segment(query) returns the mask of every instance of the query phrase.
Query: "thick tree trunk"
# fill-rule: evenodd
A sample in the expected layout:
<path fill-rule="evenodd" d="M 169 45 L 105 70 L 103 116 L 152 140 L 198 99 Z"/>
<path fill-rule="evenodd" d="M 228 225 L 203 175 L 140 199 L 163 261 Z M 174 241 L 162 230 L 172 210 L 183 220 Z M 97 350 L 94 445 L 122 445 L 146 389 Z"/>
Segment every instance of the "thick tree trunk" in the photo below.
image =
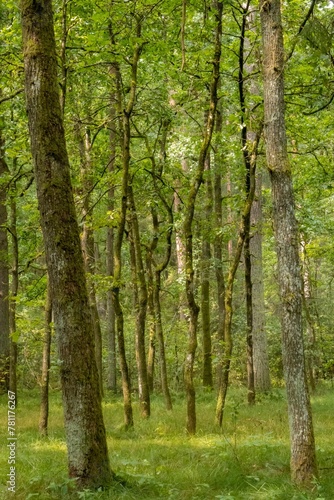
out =
<path fill-rule="evenodd" d="M 8 239 L 8 218 L 6 202 L 7 198 L 7 187 L 5 183 L 1 181 L 0 186 L 0 393 L 8 391 L 9 385 L 9 365 L 10 343 L 9 336 L 10 332 L 9 325 L 9 284 Z M 0 128 L 0 178 L 3 179 L 8 172 L 8 168 L 4 157 L 5 153 L 3 139 Z"/>
<path fill-rule="evenodd" d="M 287 394 L 290 432 L 291 456 L 291 478 L 298 484 L 311 486 L 317 474 L 314 437 L 310 402 L 306 378 L 303 342 L 302 319 L 302 294 L 298 230 L 294 210 L 294 200 L 290 166 L 288 160 L 284 110 L 284 54 L 280 0 L 261 0 L 260 5 L 262 30 L 264 87 L 265 131 L 267 165 L 271 176 L 272 186 L 273 216 L 278 264 L 278 274 L 281 302 L 282 345 L 284 370 Z"/>
<path fill-rule="evenodd" d="M 70 172 L 61 113 L 57 76 L 57 65 L 53 25 L 52 4 L 51 0 L 23 0 L 22 5 L 22 19 L 26 98 L 32 154 L 34 165 L 38 199 L 50 285 L 52 292 L 56 335 L 61 366 L 60 371 L 63 397 L 65 428 L 68 452 L 69 477 L 75 477 L 79 488 L 92 488 L 107 487 L 114 477 L 110 467 L 102 411 L 97 368 L 95 360 L 94 337 L 86 285 L 84 265 L 71 185 Z"/>
<path fill-rule="evenodd" d="M 41 401 L 40 408 L 39 431 L 42 436 L 47 436 L 48 434 L 49 399 L 49 374 L 50 364 L 51 344 L 52 326 L 51 328 L 52 314 L 52 304 L 51 289 L 48 279 L 47 289 L 47 293 L 45 305 L 45 320 L 44 331 L 43 354 L 42 362 L 41 383 Z"/>

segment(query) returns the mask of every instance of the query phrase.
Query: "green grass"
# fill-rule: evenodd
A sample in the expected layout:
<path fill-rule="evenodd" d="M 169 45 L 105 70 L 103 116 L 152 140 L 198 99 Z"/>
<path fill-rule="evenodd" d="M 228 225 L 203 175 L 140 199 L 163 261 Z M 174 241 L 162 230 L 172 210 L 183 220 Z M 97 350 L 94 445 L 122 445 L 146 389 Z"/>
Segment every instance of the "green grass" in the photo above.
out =
<path fill-rule="evenodd" d="M 334 431 L 334 391 L 328 388 L 320 390 L 313 400 L 313 406 L 320 479 L 311 492 L 303 492 L 292 485 L 289 476 L 289 446 L 286 403 L 282 392 L 276 391 L 253 407 L 245 405 L 245 391 L 240 389 L 230 389 L 223 433 L 215 427 L 213 421 L 215 402 L 214 393 L 199 392 L 197 398 L 198 432 L 196 437 L 187 437 L 185 430 L 185 404 L 181 395 L 175 398 L 173 412 L 166 413 L 161 396 L 152 397 L 152 417 L 146 421 L 141 420 L 135 404 L 135 428 L 127 433 L 122 429 L 123 415 L 122 401 L 108 397 L 104 404 L 104 410 L 111 464 L 114 471 L 126 481 L 126 486 L 117 484 L 107 492 L 88 492 L 75 493 L 73 481 L 67 479 L 66 445 L 64 439 L 60 394 L 56 392 L 51 395 L 49 437 L 42 439 L 38 433 L 39 397 L 37 391 L 24 391 L 19 394 L 20 399 L 17 411 L 17 432 L 16 495 L 7 492 L 8 454 L 6 425 L 1 427 L 0 442 L 0 468 L 1 472 L 0 499 L 39 499 L 43 500 L 68 498 L 99 499 L 179 499 L 185 500 L 226 499 L 249 500 L 256 499 L 271 500 L 334 499 L 333 475 L 334 471 L 333 441 Z M 7 396 L 1 396 L 1 421 L 7 423 Z"/>

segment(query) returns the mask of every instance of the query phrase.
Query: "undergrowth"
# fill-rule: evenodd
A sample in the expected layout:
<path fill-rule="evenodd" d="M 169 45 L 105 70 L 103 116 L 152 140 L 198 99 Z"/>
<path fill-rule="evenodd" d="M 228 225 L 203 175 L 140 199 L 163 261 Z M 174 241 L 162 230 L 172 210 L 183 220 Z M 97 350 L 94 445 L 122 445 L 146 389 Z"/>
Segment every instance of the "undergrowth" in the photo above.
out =
<path fill-rule="evenodd" d="M 187 437 L 185 429 L 185 403 L 183 397 L 175 395 L 173 412 L 166 412 L 161 396 L 152 396 L 152 417 L 145 421 L 140 419 L 138 409 L 134 404 L 135 428 L 127 432 L 122 428 L 123 414 L 122 403 L 119 398 L 108 396 L 104 403 L 104 411 L 111 465 L 115 473 L 125 481 L 115 483 L 109 491 L 75 491 L 75 481 L 67 479 L 67 465 L 60 392 L 52 392 L 50 400 L 49 437 L 41 438 L 38 433 L 39 396 L 37 391 L 24 391 L 19 394 L 19 406 L 17 410 L 16 494 L 7 491 L 8 455 L 6 426 L 2 426 L 0 437 L 1 450 L 0 461 L 1 478 L 0 491 L 1 500 L 14 498 L 20 500 L 41 499 L 128 499 L 203 500 L 207 499 L 230 500 L 306 500 L 332 500 L 334 496 L 333 474 L 334 470 L 334 458 L 332 454 L 334 430 L 333 410 L 334 406 L 334 391 L 330 388 L 321 390 L 313 398 L 313 410 L 320 478 L 319 482 L 314 482 L 314 490 L 305 492 L 292 485 L 289 476 L 289 443 L 286 402 L 283 390 L 277 390 L 261 399 L 253 408 L 245 404 L 245 391 L 231 388 L 225 413 L 223 431 L 214 426 L 215 395 L 209 392 L 199 392 L 197 398 L 198 431 L 195 437 Z M 1 422 L 7 422 L 7 395 L 1 397 Z"/>

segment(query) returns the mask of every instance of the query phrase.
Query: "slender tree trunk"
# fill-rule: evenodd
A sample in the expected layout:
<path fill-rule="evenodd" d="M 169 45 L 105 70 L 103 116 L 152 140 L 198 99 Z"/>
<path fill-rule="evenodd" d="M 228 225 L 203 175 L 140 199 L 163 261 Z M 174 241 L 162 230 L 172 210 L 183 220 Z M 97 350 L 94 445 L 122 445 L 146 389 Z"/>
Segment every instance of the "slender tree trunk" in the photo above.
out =
<path fill-rule="evenodd" d="M 102 357 L 102 335 L 99 315 L 97 305 L 95 286 L 92 278 L 95 272 L 95 249 L 94 232 L 90 222 L 92 216 L 91 209 L 91 195 L 93 188 L 91 157 L 91 145 L 90 130 L 87 128 L 84 133 L 84 138 L 80 139 L 81 145 L 83 188 L 82 188 L 84 200 L 82 210 L 83 230 L 81 240 L 88 286 L 88 294 L 92 320 L 94 331 L 95 353 L 96 363 L 98 371 L 101 396 L 103 396 L 103 380 Z"/>
<path fill-rule="evenodd" d="M 18 403 L 17 390 L 17 355 L 18 353 L 16 335 L 16 300 L 19 284 L 19 275 L 18 271 L 19 261 L 19 253 L 17 229 L 17 210 L 15 194 L 11 197 L 10 208 L 10 229 L 12 253 L 11 280 L 10 293 L 9 318 L 10 336 L 10 361 L 9 384 L 9 390 L 16 394 L 16 407 Z M 14 194 L 16 190 L 15 182 L 14 185 Z"/>
<path fill-rule="evenodd" d="M 117 100 L 117 107 L 119 115 L 124 118 L 119 121 L 120 129 L 120 135 L 122 138 L 122 164 L 123 170 L 121 194 L 121 207 L 118 227 L 115 238 L 114 255 L 114 277 L 112 289 L 112 293 L 114 308 L 116 316 L 116 325 L 118 348 L 122 378 L 122 385 L 124 405 L 124 422 L 125 428 L 133 427 L 133 417 L 131 397 L 131 388 L 129 372 L 126 356 L 124 333 L 124 318 L 120 298 L 120 291 L 122 275 L 122 246 L 126 221 L 128 197 L 129 174 L 130 158 L 130 146 L 131 134 L 130 119 L 134 109 L 137 85 L 137 76 L 138 64 L 143 45 L 137 44 L 134 49 L 131 67 L 131 81 L 129 97 L 125 108 L 122 103 L 121 86 L 121 77 L 119 67 L 117 63 L 113 64 L 115 73 Z M 110 22 L 109 30 L 112 48 L 114 49 L 115 45 L 115 39 L 112 26 Z M 141 27 L 138 21 L 137 28 L 137 35 L 138 41 L 141 37 Z"/>
<path fill-rule="evenodd" d="M 111 289 L 110 287 L 107 292 L 107 305 L 106 322 L 108 350 L 108 370 L 107 381 L 108 389 L 115 393 L 117 392 L 116 337 L 116 318 Z M 111 94 L 110 117 L 110 159 L 108 169 L 111 179 L 111 186 L 108 192 L 108 212 L 113 215 L 115 208 L 114 198 L 115 196 L 115 189 L 112 177 L 114 171 L 116 155 L 117 135 L 117 93 L 116 86 L 117 72 L 114 66 L 111 64 L 110 74 L 113 79 L 113 90 Z M 106 245 L 106 273 L 109 278 L 112 278 L 114 274 L 114 252 L 115 228 L 111 225 L 107 228 Z"/>
<path fill-rule="evenodd" d="M 147 290 L 145 277 L 145 273 L 142 256 L 139 226 L 136 209 L 132 185 L 129 183 L 128 190 L 129 204 L 131 211 L 131 225 L 134 249 L 135 253 L 135 270 L 134 268 L 135 279 L 138 284 L 138 298 L 136 302 L 136 355 L 138 371 L 138 379 L 139 395 L 141 414 L 144 419 L 150 417 L 150 398 L 148 382 L 145 345 L 145 331 L 147 304 Z"/>
<path fill-rule="evenodd" d="M 218 355 L 222 360 L 223 352 L 224 322 L 225 320 L 225 283 L 223 265 L 223 247 L 221 231 L 223 222 L 222 205 L 222 175 L 221 171 L 222 163 L 222 147 L 220 139 L 222 131 L 222 116 L 220 103 L 218 103 L 217 111 L 216 130 L 217 142 L 215 145 L 215 168 L 216 170 L 214 176 L 214 210 L 215 232 L 215 236 L 213 244 L 215 271 L 217 287 L 218 320 L 217 329 Z M 221 364 L 218 364 L 217 371 L 217 385 L 220 386 L 222 374 L 221 369 Z"/>
<path fill-rule="evenodd" d="M 265 308 L 264 295 L 263 272 L 262 239 L 262 174 L 258 172 L 256 178 L 256 185 L 255 198 L 252 205 L 251 218 L 252 236 L 250 242 L 251 264 L 252 288 L 252 302 L 253 320 L 252 329 L 253 351 L 254 381 L 256 392 L 268 392 L 271 388 L 267 339 L 265 328 Z"/>
<path fill-rule="evenodd" d="M 262 32 L 263 54 L 265 130 L 267 165 L 270 173 L 272 186 L 273 216 L 278 264 L 278 274 L 281 302 L 282 345 L 284 370 L 287 394 L 290 432 L 291 456 L 291 477 L 297 484 L 311 486 L 317 474 L 317 470 L 311 408 L 306 378 L 303 342 L 302 321 L 302 294 L 298 230 L 294 210 L 294 200 L 291 173 L 288 158 L 284 111 L 284 52 L 280 0 L 261 0 L 260 5 Z"/>
<path fill-rule="evenodd" d="M 244 246 L 245 279 L 246 301 L 246 321 L 247 327 L 246 331 L 247 359 L 247 377 L 248 399 L 248 404 L 255 404 L 255 398 L 254 374 L 253 361 L 253 340 L 252 336 L 253 322 L 252 297 L 251 261 L 250 246 L 250 233 L 251 211 L 249 211 L 244 220 L 244 227 L 245 231 Z M 241 116 L 241 139 L 243 156 L 246 173 L 246 194 L 249 196 L 251 180 L 251 155 L 249 149 L 249 143 L 255 134 L 249 134 L 246 119 L 246 106 L 244 78 L 245 60 L 249 53 L 247 49 L 247 40 L 246 35 L 247 19 L 249 14 L 250 0 L 248 0 L 243 6 L 243 15 L 241 25 L 241 29 L 239 49 L 239 96 Z"/>
<path fill-rule="evenodd" d="M 0 393 L 8 391 L 9 385 L 9 363 L 10 347 L 9 308 L 9 284 L 8 239 L 7 235 L 8 231 L 8 218 L 6 202 L 7 200 L 7 187 L 3 180 L 5 176 L 9 173 L 5 158 L 4 143 L 0 127 L 0 179 L 3 179 L 0 183 Z"/>
<path fill-rule="evenodd" d="M 110 468 L 102 410 L 97 367 L 95 361 L 94 336 L 88 299 L 83 258 L 71 184 L 69 163 L 67 154 L 57 78 L 57 65 L 51 0 L 24 0 L 21 5 L 25 75 L 25 86 L 31 146 L 34 165 L 38 199 L 53 304 L 58 353 L 61 364 L 60 372 L 63 398 L 65 427 L 68 452 L 69 477 L 76 477 L 79 489 L 107 487 L 115 477 Z"/>
<path fill-rule="evenodd" d="M 212 365 L 212 348 L 211 333 L 210 310 L 210 269 L 211 263 L 210 226 L 210 222 L 212 218 L 212 205 L 213 193 L 210 166 L 210 158 L 208 154 L 206 161 L 206 165 L 205 169 L 208 176 L 205 181 L 206 185 L 206 203 L 204 213 L 206 227 L 202 230 L 202 236 L 201 287 L 201 305 L 202 327 L 203 370 L 203 386 L 211 388 L 213 387 Z"/>
<path fill-rule="evenodd" d="M 51 289 L 48 279 L 47 288 L 47 293 L 45 305 L 45 320 L 44 331 L 43 354 L 42 362 L 41 385 L 41 399 L 40 408 L 39 431 L 42 436 L 47 436 L 48 434 L 49 399 L 49 375 L 50 365 L 51 343 L 52 329 L 51 325 L 52 319 L 52 304 Z"/>
<path fill-rule="evenodd" d="M 210 98 L 210 105 L 203 140 L 201 147 L 197 169 L 188 194 L 185 211 L 184 229 L 185 247 L 186 292 L 189 311 L 188 345 L 185 363 L 184 376 L 187 399 L 187 430 L 189 434 L 195 434 L 196 430 L 196 413 L 195 390 L 193 378 L 193 372 L 197 342 L 197 325 L 199 309 L 195 299 L 194 289 L 193 242 L 192 225 L 194 216 L 196 199 L 198 191 L 203 180 L 203 174 L 205 166 L 205 162 L 209 149 L 214 128 L 217 103 L 218 99 L 217 94 L 219 80 L 221 49 L 222 23 L 223 3 L 218 0 L 214 7 L 216 22 L 214 55 L 213 58 L 213 72 L 211 81 Z"/>
<path fill-rule="evenodd" d="M 306 334 L 307 344 L 306 365 L 310 389 L 313 394 L 316 390 L 316 382 L 314 374 L 314 354 L 316 346 L 316 330 L 314 320 L 311 312 L 312 296 L 311 283 L 306 252 L 306 245 L 304 241 L 302 241 L 302 256 L 303 262 L 302 271 L 303 277 L 302 281 L 303 289 L 303 304 L 306 320 Z"/>
<path fill-rule="evenodd" d="M 162 391 L 164 395 L 166 408 L 168 410 L 172 410 L 172 401 L 169 389 L 168 382 L 167 367 L 165 351 L 165 345 L 163 331 L 161 308 L 160 296 L 161 286 L 161 275 L 162 271 L 159 269 L 157 269 L 155 274 L 154 295 L 155 312 L 156 320 L 156 332 L 159 345 L 159 352 L 160 368 Z"/>
<path fill-rule="evenodd" d="M 231 330 L 232 326 L 233 306 L 232 308 L 233 291 L 235 276 L 239 265 L 247 230 L 247 224 L 254 196 L 255 188 L 255 160 L 257 153 L 257 145 L 260 137 L 260 133 L 253 147 L 252 157 L 250 158 L 249 183 L 249 188 L 247 197 L 245 203 L 239 229 L 239 234 L 235 250 L 234 258 L 230 265 L 228 276 L 226 281 L 225 296 L 225 309 L 223 335 L 224 345 L 223 355 L 220 368 L 221 376 L 216 408 L 216 422 L 221 428 L 223 421 L 223 417 L 226 398 L 229 380 L 229 376 L 231 361 L 233 346 L 232 332 Z"/>
<path fill-rule="evenodd" d="M 151 260 L 155 267 L 155 271 L 153 279 L 153 290 L 152 292 L 153 300 L 155 333 L 158 341 L 159 353 L 159 359 L 161 382 L 162 391 L 164 395 L 165 403 L 167 411 L 172 410 L 172 401 L 168 384 L 167 365 L 165 351 L 165 345 L 162 320 L 162 316 L 160 296 L 161 290 L 161 276 L 163 272 L 169 264 L 172 250 L 172 236 L 174 223 L 172 205 L 169 205 L 158 186 L 157 178 L 161 179 L 163 174 L 163 170 L 166 153 L 166 145 L 168 129 L 170 124 L 169 120 L 162 122 L 162 131 L 160 145 L 160 155 L 158 165 L 156 165 L 155 158 L 150 149 L 147 140 L 147 148 L 151 158 L 152 168 L 153 183 L 156 196 L 159 198 L 167 213 L 168 223 L 166 234 L 166 250 L 164 258 L 160 263 L 156 263 L 153 259 L 153 254 L 157 247 L 159 238 L 159 223 L 155 208 L 152 209 L 153 237 L 149 251 Z"/>
<path fill-rule="evenodd" d="M 147 371 L 148 385 L 150 393 L 152 393 L 154 389 L 154 371 L 155 367 L 156 347 L 156 324 L 154 302 L 154 279 L 152 265 L 152 248 L 148 248 L 146 254 L 147 285 L 147 309 L 148 317 L 149 337 L 149 341 L 147 363 Z"/>

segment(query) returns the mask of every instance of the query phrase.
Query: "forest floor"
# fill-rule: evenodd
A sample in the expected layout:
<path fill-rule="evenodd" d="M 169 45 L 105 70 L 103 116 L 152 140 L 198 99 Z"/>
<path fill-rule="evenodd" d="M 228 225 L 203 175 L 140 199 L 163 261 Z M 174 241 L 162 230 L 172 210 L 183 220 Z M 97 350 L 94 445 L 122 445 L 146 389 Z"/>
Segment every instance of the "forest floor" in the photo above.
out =
<path fill-rule="evenodd" d="M 16 411 L 16 444 L 15 453 L 16 493 L 8 492 L 6 482 L 10 471 L 7 423 L 7 394 L 0 397 L 0 420 L 5 423 L 0 429 L 0 496 L 0 500 L 15 499 L 119 499 L 246 500 L 258 499 L 269 500 L 300 500 L 305 499 L 334 500 L 334 388 L 322 386 L 312 398 L 317 454 L 320 476 L 319 482 L 315 482 L 312 491 L 302 491 L 292 485 L 289 476 L 289 443 L 286 402 L 283 390 L 276 389 L 251 408 L 245 402 L 245 389 L 238 388 L 230 389 L 224 420 L 224 428 L 221 432 L 214 424 L 215 396 L 213 392 L 198 391 L 197 400 L 198 431 L 196 437 L 187 437 L 185 430 L 185 401 L 181 395 L 174 396 L 174 411 L 165 412 L 162 396 L 152 396 L 152 417 L 147 421 L 140 420 L 137 404 L 134 404 L 135 428 L 127 432 L 122 429 L 123 412 L 121 399 L 114 396 L 106 396 L 104 403 L 104 412 L 112 470 L 126 481 L 126 486 L 117 483 L 109 492 L 74 492 L 73 480 L 67 480 L 67 465 L 60 392 L 55 390 L 50 397 L 49 437 L 41 438 L 38 433 L 39 395 L 37 390 L 19 392 L 19 405 Z"/>

